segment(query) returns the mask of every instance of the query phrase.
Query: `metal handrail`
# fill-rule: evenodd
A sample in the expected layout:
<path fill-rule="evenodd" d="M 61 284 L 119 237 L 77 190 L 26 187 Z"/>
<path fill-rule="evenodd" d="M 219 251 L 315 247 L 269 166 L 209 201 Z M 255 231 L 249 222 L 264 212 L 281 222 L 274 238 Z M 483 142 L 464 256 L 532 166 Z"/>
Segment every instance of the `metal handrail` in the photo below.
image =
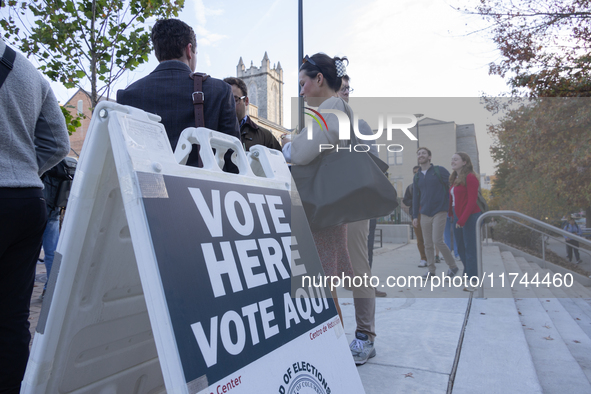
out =
<path fill-rule="evenodd" d="M 563 241 L 556 236 L 553 236 L 532 227 L 519 222 L 513 219 L 503 216 L 503 218 L 519 225 L 527 228 L 531 230 L 552 238 L 554 240 L 566 246 L 570 246 L 571 247 L 579 250 L 579 252 L 583 252 L 591 256 L 591 251 L 567 243 L 566 241 Z M 543 244 L 542 254 L 542 258 L 545 262 L 545 240 L 542 240 Z M 488 245 L 488 237 L 484 236 L 487 240 Z M 572 233 L 568 234 L 576 235 Z M 567 238 L 571 238 L 570 236 Z"/>
<path fill-rule="evenodd" d="M 477 254 L 477 263 L 478 275 L 480 278 L 483 273 L 482 258 L 482 245 L 481 228 L 484 219 L 493 216 L 510 216 L 517 217 L 544 228 L 577 241 L 591 247 L 591 241 L 558 228 L 518 212 L 514 211 L 489 211 L 482 214 L 478 219 L 476 224 Z M 477 290 L 477 298 L 484 298 L 484 290 L 483 286 L 479 286 Z"/>

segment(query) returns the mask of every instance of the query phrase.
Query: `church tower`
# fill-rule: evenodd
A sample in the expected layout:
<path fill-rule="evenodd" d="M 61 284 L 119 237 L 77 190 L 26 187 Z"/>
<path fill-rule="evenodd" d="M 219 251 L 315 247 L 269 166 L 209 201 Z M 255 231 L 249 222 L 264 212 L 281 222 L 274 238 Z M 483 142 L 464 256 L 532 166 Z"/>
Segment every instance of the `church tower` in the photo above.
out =
<path fill-rule="evenodd" d="M 282 126 L 283 124 L 283 71 L 279 62 L 271 68 L 270 62 L 266 51 L 261 63 L 261 67 L 255 67 L 251 61 L 250 68 L 246 69 L 243 61 L 241 57 L 237 66 L 237 77 L 243 80 L 247 86 L 250 103 L 258 107 L 258 116 L 276 124 Z"/>

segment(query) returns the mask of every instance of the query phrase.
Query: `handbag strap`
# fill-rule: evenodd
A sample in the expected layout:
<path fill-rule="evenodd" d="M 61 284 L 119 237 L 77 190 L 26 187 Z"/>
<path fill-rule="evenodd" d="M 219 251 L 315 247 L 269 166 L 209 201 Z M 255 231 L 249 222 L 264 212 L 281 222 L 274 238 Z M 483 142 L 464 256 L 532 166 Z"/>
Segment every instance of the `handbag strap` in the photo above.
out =
<path fill-rule="evenodd" d="M 346 113 L 350 120 L 350 133 L 349 144 L 354 146 L 358 144 L 359 144 L 359 142 L 356 135 L 355 134 L 353 126 L 354 115 L 351 111 L 351 110 L 350 106 L 346 103 L 344 99 L 340 98 L 343 102 L 345 109 Z M 348 144 L 344 143 L 344 145 L 341 145 L 341 144 L 343 140 L 339 140 L 339 146 L 347 146 Z"/>
<path fill-rule="evenodd" d="M 204 108 L 204 95 L 202 87 L 203 82 L 210 76 L 204 73 L 198 73 L 196 72 L 191 75 L 191 77 L 194 81 L 194 90 L 192 94 L 193 103 L 194 107 L 195 119 L 195 127 L 205 127 Z"/>

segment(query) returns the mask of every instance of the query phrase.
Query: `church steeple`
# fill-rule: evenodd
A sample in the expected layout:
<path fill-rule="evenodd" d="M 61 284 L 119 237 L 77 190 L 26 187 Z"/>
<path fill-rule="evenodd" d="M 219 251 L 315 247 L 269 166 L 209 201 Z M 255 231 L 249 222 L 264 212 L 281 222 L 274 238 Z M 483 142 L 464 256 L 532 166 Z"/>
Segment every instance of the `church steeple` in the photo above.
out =
<path fill-rule="evenodd" d="M 240 57 L 237 67 L 237 75 L 238 75 L 245 70 L 245 66 L 242 57 Z"/>
<path fill-rule="evenodd" d="M 261 63 L 261 67 L 263 70 L 267 70 L 267 71 L 271 69 L 270 67 L 270 63 L 269 58 L 266 51 L 265 52 L 265 53 Z"/>
<path fill-rule="evenodd" d="M 258 108 L 258 117 L 266 119 L 279 125 L 283 125 L 283 71 L 279 62 L 275 65 L 271 65 L 268 53 L 265 51 L 260 68 L 253 66 L 252 61 L 250 68 L 245 69 L 242 57 L 241 56 L 237 68 L 237 77 L 242 79 L 246 83 L 248 91 L 250 103 Z"/>

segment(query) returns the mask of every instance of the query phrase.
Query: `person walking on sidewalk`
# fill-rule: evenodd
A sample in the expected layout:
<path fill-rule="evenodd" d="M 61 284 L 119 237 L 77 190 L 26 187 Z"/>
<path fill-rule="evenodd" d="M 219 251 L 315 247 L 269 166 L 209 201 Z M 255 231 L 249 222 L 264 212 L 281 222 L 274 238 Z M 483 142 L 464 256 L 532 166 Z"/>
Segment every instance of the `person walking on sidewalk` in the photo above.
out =
<path fill-rule="evenodd" d="M 420 147 L 417 151 L 418 163 L 422 169 L 413 177 L 413 200 L 412 204 L 413 226 L 417 227 L 420 213 L 421 227 L 425 244 L 428 266 L 428 272 L 424 274 L 423 278 L 428 280 L 436 274 L 435 257 L 435 246 L 440 250 L 448 267 L 447 275 L 452 277 L 459 271 L 452 254 L 444 241 L 444 233 L 449 203 L 449 172 L 441 166 L 434 166 L 431 162 L 431 151 L 425 147 Z"/>
<path fill-rule="evenodd" d="M 574 248 L 575 262 L 577 264 L 581 263 L 580 255 L 578 247 L 579 247 L 579 242 L 575 240 L 565 237 L 567 253 L 568 262 L 572 262 L 573 252 Z M 573 217 L 569 216 L 568 223 L 564 226 L 563 230 L 576 235 L 582 236 L 582 232 L 580 228 Z"/>
<path fill-rule="evenodd" d="M 479 176 L 475 172 L 469 155 L 463 152 L 457 152 L 452 157 L 451 162 L 452 174 L 450 175 L 449 182 L 451 186 L 450 192 L 449 215 L 454 218 L 454 235 L 457 242 L 458 251 L 461 260 L 464 266 L 464 273 L 467 277 L 469 282 L 471 277 L 478 276 L 476 245 L 477 241 L 476 236 L 476 222 L 482 213 L 477 203 L 479 186 Z M 464 290 L 469 291 L 475 290 L 468 281 Z"/>
<path fill-rule="evenodd" d="M 417 247 L 420 254 L 421 259 L 419 263 L 418 267 L 427 267 L 427 257 L 425 251 L 424 239 L 423 238 L 420 220 L 420 213 L 417 219 L 417 225 L 415 229 L 415 233 L 417 241 Z M 411 217 L 412 215 L 413 186 L 413 182 L 406 188 L 403 200 L 403 208 Z M 417 174 L 421 167 L 417 165 L 413 169 L 413 176 Z"/>

